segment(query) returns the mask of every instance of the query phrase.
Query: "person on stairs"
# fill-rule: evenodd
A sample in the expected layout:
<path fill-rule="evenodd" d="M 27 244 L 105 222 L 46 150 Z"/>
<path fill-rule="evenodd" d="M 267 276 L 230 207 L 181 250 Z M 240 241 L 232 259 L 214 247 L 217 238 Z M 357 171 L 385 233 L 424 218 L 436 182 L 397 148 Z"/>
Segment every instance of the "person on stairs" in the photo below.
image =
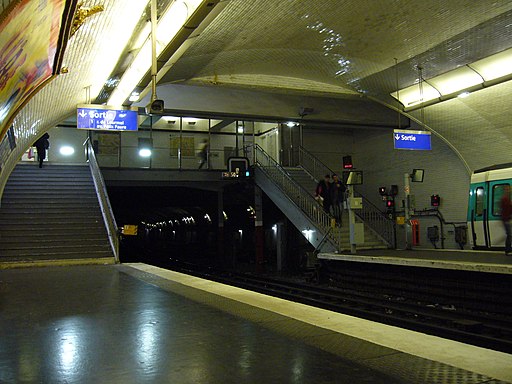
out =
<path fill-rule="evenodd" d="M 336 222 L 340 227 L 342 224 L 342 214 L 344 198 L 346 189 L 343 183 L 335 173 L 332 177 L 333 181 L 331 187 L 331 195 L 332 207 L 333 215 L 336 220 Z"/>
<path fill-rule="evenodd" d="M 331 188 L 330 175 L 326 174 L 323 180 L 319 181 L 316 188 L 315 195 L 315 199 L 320 199 L 324 210 L 326 213 L 330 213 L 331 199 Z"/>
<path fill-rule="evenodd" d="M 46 133 L 38 139 L 32 146 L 36 147 L 38 158 L 39 164 L 39 168 L 42 168 L 43 162 L 46 157 L 46 151 L 49 147 L 49 137 L 50 137 L 48 133 Z"/>

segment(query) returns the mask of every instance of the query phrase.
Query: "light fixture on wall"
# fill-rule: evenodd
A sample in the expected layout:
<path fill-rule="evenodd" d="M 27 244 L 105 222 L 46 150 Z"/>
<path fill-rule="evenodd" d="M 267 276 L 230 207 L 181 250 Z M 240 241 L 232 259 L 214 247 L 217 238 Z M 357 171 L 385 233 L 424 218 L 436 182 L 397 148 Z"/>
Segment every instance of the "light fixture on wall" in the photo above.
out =
<path fill-rule="evenodd" d="M 391 96 L 398 100 L 404 107 L 406 111 L 412 110 L 420 107 L 451 99 L 458 96 L 467 97 L 471 92 L 512 79 L 512 48 L 488 57 L 455 69 L 429 79 L 423 79 L 422 84 L 422 92 L 420 92 L 420 78 L 415 84 L 400 90 L 391 93 Z"/>
<path fill-rule="evenodd" d="M 184 120 L 182 121 L 184 121 L 189 125 L 195 125 L 199 120 L 200 119 L 190 117 L 186 117 L 182 119 Z"/>
<path fill-rule="evenodd" d="M 65 156 L 69 156 L 73 155 L 75 151 L 73 147 L 69 146 L 63 146 L 59 148 L 59 153 Z"/>
<path fill-rule="evenodd" d="M 151 138 L 138 138 L 138 140 L 139 156 L 144 157 L 150 157 L 152 154 L 153 143 Z"/>

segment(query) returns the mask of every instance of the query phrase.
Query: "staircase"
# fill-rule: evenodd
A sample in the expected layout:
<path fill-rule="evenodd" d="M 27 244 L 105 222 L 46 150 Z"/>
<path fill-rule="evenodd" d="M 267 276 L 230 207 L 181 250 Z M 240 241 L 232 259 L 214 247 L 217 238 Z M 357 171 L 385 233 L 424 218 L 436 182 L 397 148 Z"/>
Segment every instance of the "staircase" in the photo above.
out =
<path fill-rule="evenodd" d="M 303 168 L 299 166 L 300 167 L 282 167 L 286 172 L 293 180 L 304 188 L 304 190 L 308 192 L 313 196 L 315 192 L 318 181 Z"/>
<path fill-rule="evenodd" d="M 107 258 L 106 262 L 114 262 L 113 255 L 104 223 L 90 170 L 87 165 L 59 165 L 47 163 L 40 169 L 34 164 L 20 163 L 11 174 L 4 190 L 0 207 L 0 262 L 32 262 L 46 260 L 79 259 L 102 259 Z"/>
<path fill-rule="evenodd" d="M 322 207 L 313 199 L 317 182 L 312 175 L 314 172 L 305 168 L 305 166 L 293 167 L 282 167 L 257 145 L 254 148 L 255 168 L 255 181 L 283 212 L 290 220 L 304 235 L 313 246 L 322 252 L 338 252 L 351 251 L 349 221 L 347 211 L 343 211 L 342 220 L 342 226 L 332 226 L 332 217 L 323 211 Z M 364 222 L 360 215 L 356 221 L 364 223 L 364 243 L 358 244 L 357 249 L 364 249 L 387 248 L 389 244 Z M 333 173 L 315 159 L 311 160 L 315 162 L 313 170 L 323 172 L 322 175 Z M 371 211 L 372 215 L 363 215 L 370 217 L 375 213 Z"/>
<path fill-rule="evenodd" d="M 313 197 L 314 197 L 316 186 L 318 182 L 306 169 L 301 166 L 296 167 L 283 167 L 287 174 L 306 191 Z M 342 210 L 342 227 L 337 226 L 331 229 L 331 231 L 335 237 L 339 239 L 343 247 L 342 250 L 350 250 L 349 229 L 349 219 L 347 210 Z M 361 250 L 368 249 L 387 248 L 387 246 L 371 228 L 367 225 L 365 225 L 364 235 L 365 239 L 363 244 L 359 244 L 357 248 Z M 316 163 L 315 169 L 318 171 L 316 173 L 321 174 L 320 179 L 326 174 L 333 174 L 333 172 L 323 165 L 324 169 Z M 366 205 L 369 203 L 365 201 Z"/>

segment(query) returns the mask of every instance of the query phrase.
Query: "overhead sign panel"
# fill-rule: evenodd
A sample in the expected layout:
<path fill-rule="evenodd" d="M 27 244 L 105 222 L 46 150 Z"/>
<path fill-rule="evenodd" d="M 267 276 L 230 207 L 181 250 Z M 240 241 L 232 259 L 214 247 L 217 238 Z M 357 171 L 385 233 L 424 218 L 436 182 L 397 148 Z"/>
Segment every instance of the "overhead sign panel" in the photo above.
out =
<path fill-rule="evenodd" d="M 394 130 L 393 134 L 394 146 L 395 149 L 418 150 L 431 150 L 431 133 L 427 131 L 401 130 Z"/>
<path fill-rule="evenodd" d="M 138 117 L 137 108 L 129 109 L 116 109 L 112 107 L 100 105 L 79 105 L 77 108 L 77 129 L 84 129 L 108 131 L 138 131 Z"/>

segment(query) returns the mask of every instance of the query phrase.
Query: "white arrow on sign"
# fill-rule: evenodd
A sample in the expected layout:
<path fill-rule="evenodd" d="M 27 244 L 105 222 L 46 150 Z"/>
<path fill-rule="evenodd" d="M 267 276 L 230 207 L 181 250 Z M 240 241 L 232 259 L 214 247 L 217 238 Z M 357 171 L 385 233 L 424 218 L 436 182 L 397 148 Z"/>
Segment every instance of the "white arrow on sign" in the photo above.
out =
<path fill-rule="evenodd" d="M 395 140 L 397 140 L 397 142 L 400 138 L 400 135 L 399 134 L 395 134 L 394 138 L 395 136 Z"/>
<path fill-rule="evenodd" d="M 86 116 L 87 115 L 84 110 L 81 110 L 79 114 L 82 118 Z"/>

